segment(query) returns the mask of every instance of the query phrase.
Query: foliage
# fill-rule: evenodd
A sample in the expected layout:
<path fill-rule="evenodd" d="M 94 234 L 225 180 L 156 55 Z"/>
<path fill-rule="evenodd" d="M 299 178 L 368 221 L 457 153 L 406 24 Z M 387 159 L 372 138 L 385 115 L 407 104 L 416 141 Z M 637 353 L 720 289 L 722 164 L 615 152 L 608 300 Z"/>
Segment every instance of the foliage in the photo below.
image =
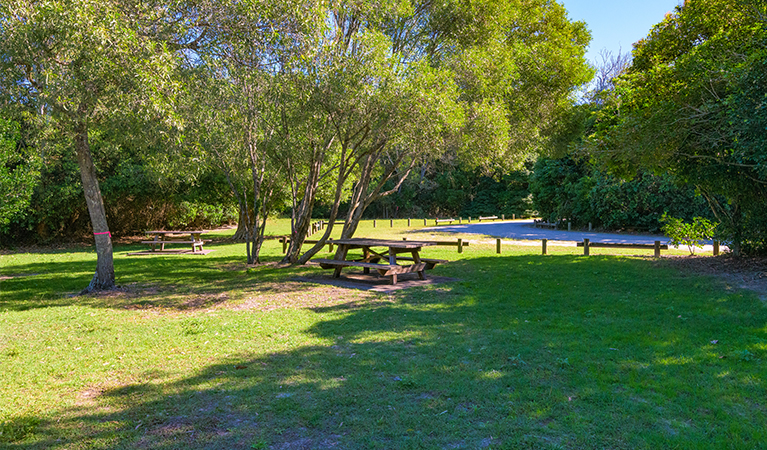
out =
<path fill-rule="evenodd" d="M 716 224 L 702 217 L 695 217 L 691 223 L 686 223 L 682 219 L 671 217 L 665 212 L 660 220 L 664 224 L 662 228 L 663 233 L 670 238 L 669 243 L 677 247 L 682 244 L 687 246 L 692 256 L 695 252 L 695 248 L 702 248 L 705 243 L 713 237 L 716 228 Z"/>
<path fill-rule="evenodd" d="M 752 199 L 764 198 L 767 193 L 767 170 L 764 147 L 766 117 L 763 108 L 767 87 L 765 68 L 767 33 L 767 4 L 762 1 L 712 0 L 690 0 L 679 6 L 651 31 L 648 37 L 635 45 L 633 65 L 617 80 L 615 89 L 605 102 L 605 107 L 599 114 L 596 133 L 590 139 L 590 153 L 620 173 L 631 172 L 637 165 L 656 172 L 672 173 L 677 178 L 695 187 L 707 200 L 713 213 L 721 224 L 718 230 L 735 253 L 757 253 L 767 251 L 767 205 Z"/>
<path fill-rule="evenodd" d="M 584 226 L 591 222 L 593 226 L 609 229 L 634 229 L 655 232 L 661 229 L 660 219 L 663 214 L 668 213 L 689 219 L 695 216 L 707 215 L 707 206 L 704 199 L 688 187 L 679 187 L 670 176 L 656 176 L 643 172 L 628 180 L 620 179 L 577 157 L 567 156 L 559 159 L 542 158 L 536 164 L 531 181 L 530 189 L 535 207 L 540 216 L 552 222 L 566 220 L 577 226 Z"/>
<path fill-rule="evenodd" d="M 518 217 L 529 216 L 532 212 L 532 205 L 528 186 L 531 173 L 529 168 L 492 176 L 479 169 L 472 170 L 441 163 L 437 163 L 422 171 L 422 177 L 410 177 L 395 193 L 372 204 L 369 217 L 441 217 L 452 216 L 473 217 L 495 215 L 511 218 L 513 214 Z"/>
<path fill-rule="evenodd" d="M 21 138 L 21 127 L 19 123 L 6 120 L 0 118 L 0 233 L 7 231 L 8 226 L 11 222 L 24 215 L 24 211 L 28 208 L 34 187 L 39 182 L 40 170 L 40 159 L 31 148 L 26 147 Z"/>

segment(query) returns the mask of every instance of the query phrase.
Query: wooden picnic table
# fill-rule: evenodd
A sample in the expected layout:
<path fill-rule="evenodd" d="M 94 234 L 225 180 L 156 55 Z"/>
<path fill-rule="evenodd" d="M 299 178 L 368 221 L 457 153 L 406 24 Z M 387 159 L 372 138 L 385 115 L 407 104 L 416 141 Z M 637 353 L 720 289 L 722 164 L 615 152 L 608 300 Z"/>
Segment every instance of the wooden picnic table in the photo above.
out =
<path fill-rule="evenodd" d="M 160 252 L 165 251 L 165 244 L 189 244 L 192 248 L 192 252 L 202 251 L 204 243 L 211 241 L 202 239 L 201 234 L 208 232 L 208 230 L 178 231 L 173 231 L 159 230 L 157 231 L 146 231 L 146 235 L 153 235 L 153 239 L 140 241 L 145 244 L 150 244 L 153 252 L 157 251 L 155 247 L 160 246 Z"/>
<path fill-rule="evenodd" d="M 397 275 L 416 272 L 421 280 L 425 279 L 424 271 L 432 268 L 438 263 L 443 263 L 448 261 L 420 258 L 421 247 L 435 245 L 435 243 L 426 241 L 405 241 L 364 238 L 352 238 L 332 240 L 339 248 L 334 259 L 312 259 L 324 269 L 334 269 L 333 278 L 339 278 L 343 267 L 362 267 L 365 273 L 370 273 L 371 269 L 375 270 L 382 276 L 390 276 L 393 285 L 397 283 Z M 353 249 L 361 249 L 363 253 L 361 259 L 351 260 L 347 259 L 348 252 Z M 399 265 L 398 261 L 413 261 L 412 265 Z M 377 251 L 373 249 L 381 247 L 387 249 Z M 411 256 L 398 256 L 406 253 Z M 378 262 L 382 260 L 389 264 Z"/>

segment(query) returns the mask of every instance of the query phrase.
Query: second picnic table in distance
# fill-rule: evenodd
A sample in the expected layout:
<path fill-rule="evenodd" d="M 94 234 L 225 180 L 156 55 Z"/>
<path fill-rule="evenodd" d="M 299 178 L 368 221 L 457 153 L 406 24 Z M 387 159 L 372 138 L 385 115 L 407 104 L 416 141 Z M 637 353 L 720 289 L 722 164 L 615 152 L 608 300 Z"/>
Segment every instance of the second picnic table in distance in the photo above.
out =
<path fill-rule="evenodd" d="M 143 244 L 150 244 L 153 252 L 158 250 L 155 247 L 160 246 L 159 252 L 166 251 L 165 246 L 167 244 L 189 244 L 192 248 L 192 252 L 203 251 L 203 246 L 205 242 L 210 242 L 210 240 L 203 240 L 201 237 L 202 234 L 207 232 L 207 230 L 198 230 L 196 231 L 146 231 L 146 235 L 154 235 L 154 239 L 141 241 Z"/>
<path fill-rule="evenodd" d="M 420 279 L 425 279 L 424 271 L 432 268 L 438 263 L 448 261 L 420 258 L 421 247 L 435 245 L 434 243 L 426 241 L 403 241 L 360 238 L 334 240 L 333 243 L 340 246 L 335 259 L 312 259 L 324 269 L 334 269 L 334 278 L 340 277 L 341 271 L 344 267 L 362 267 L 365 273 L 370 273 L 370 269 L 377 270 L 380 275 L 391 277 L 392 284 L 397 284 L 397 274 L 411 273 L 416 272 Z M 352 249 L 363 249 L 362 259 L 356 260 L 347 260 L 348 251 Z M 398 261 L 413 261 L 413 264 L 407 266 L 399 265 Z M 383 247 L 388 250 L 380 252 L 373 250 L 373 247 Z M 410 256 L 397 256 L 402 254 L 410 254 Z M 388 263 L 379 263 L 382 259 Z"/>

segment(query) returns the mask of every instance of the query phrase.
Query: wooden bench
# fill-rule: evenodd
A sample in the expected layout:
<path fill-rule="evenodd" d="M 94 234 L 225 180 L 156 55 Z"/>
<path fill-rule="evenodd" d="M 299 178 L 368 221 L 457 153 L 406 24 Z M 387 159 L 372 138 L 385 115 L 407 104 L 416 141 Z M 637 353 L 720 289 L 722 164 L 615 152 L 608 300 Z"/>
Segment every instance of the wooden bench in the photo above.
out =
<path fill-rule="evenodd" d="M 421 262 L 426 264 L 426 270 L 430 270 L 434 268 L 438 264 L 444 264 L 450 262 L 447 260 L 434 259 L 426 258 L 420 258 Z M 414 258 L 410 257 L 402 257 L 398 256 L 396 260 L 414 261 Z"/>
<path fill-rule="evenodd" d="M 329 259 L 318 258 L 320 259 L 312 259 L 311 261 L 319 264 L 324 269 L 351 267 L 360 267 L 365 269 L 365 273 L 369 273 L 371 269 L 375 270 L 382 276 L 389 276 L 392 280 L 392 284 L 396 284 L 397 280 L 397 275 L 406 273 L 421 272 L 427 269 L 427 264 L 423 262 L 419 264 L 414 264 L 409 266 L 405 266 L 354 261 Z"/>
<path fill-rule="evenodd" d="M 631 249 L 654 249 L 654 257 L 660 257 L 660 250 L 667 250 L 669 248 L 667 244 L 661 244 L 659 240 L 652 244 L 628 243 L 608 243 L 590 242 L 588 238 L 583 240 L 585 241 L 576 243 L 578 247 L 584 247 L 584 255 L 589 256 L 589 248 L 608 248 Z"/>
<path fill-rule="evenodd" d="M 444 219 L 435 219 L 435 225 L 437 225 L 440 223 L 449 222 L 447 223 L 453 224 L 451 223 L 457 219 L 451 218 L 446 218 Z"/>
<path fill-rule="evenodd" d="M 480 216 L 478 220 L 479 220 L 480 223 L 483 220 L 496 220 L 499 218 L 496 216 Z"/>
<path fill-rule="evenodd" d="M 551 223 L 541 220 L 536 220 L 535 219 L 534 224 L 536 228 L 549 228 L 554 229 L 558 228 L 556 223 Z"/>

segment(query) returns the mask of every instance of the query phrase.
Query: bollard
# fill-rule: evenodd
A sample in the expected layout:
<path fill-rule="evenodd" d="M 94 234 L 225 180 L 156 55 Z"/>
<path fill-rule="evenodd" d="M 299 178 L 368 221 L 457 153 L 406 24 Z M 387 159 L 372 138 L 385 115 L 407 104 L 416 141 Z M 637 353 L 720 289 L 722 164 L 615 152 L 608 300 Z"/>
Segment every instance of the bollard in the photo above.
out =
<path fill-rule="evenodd" d="M 512 220 L 515 220 L 515 214 L 512 214 Z"/>
<path fill-rule="evenodd" d="M 376 228 L 376 219 L 374 219 L 373 222 L 373 228 Z"/>
<path fill-rule="evenodd" d="M 334 245 L 332 241 L 330 241 L 328 242 L 329 248 L 329 252 L 333 252 Z"/>
<path fill-rule="evenodd" d="M 463 252 L 463 248 L 462 239 L 459 238 L 457 241 L 458 249 L 458 253 L 462 253 Z"/>
<path fill-rule="evenodd" d="M 501 217 L 502 221 L 505 220 L 505 216 L 503 213 Z"/>
<path fill-rule="evenodd" d="M 571 231 L 571 222 L 568 221 L 568 231 Z"/>
<path fill-rule="evenodd" d="M 390 219 L 390 228 L 393 228 L 393 219 Z"/>
<path fill-rule="evenodd" d="M 719 252 L 719 241 L 715 241 L 717 240 L 713 241 L 713 256 L 718 256 Z"/>
<path fill-rule="evenodd" d="M 462 223 L 462 219 L 460 216 L 458 220 L 459 222 L 460 225 Z"/>
<path fill-rule="evenodd" d="M 427 220 L 428 219 L 424 218 L 424 226 L 427 226 Z"/>
<path fill-rule="evenodd" d="M 588 225 L 588 230 L 591 231 L 592 231 L 592 224 L 590 221 Z"/>
<path fill-rule="evenodd" d="M 287 236 L 283 236 L 281 240 L 282 242 L 283 249 L 283 253 L 286 253 L 287 249 L 287 243 L 288 239 Z"/>
<path fill-rule="evenodd" d="M 589 239 L 584 239 L 583 243 L 584 249 L 584 256 L 589 256 Z"/>
<path fill-rule="evenodd" d="M 661 242 L 657 240 L 654 243 L 654 257 L 659 258 L 661 255 L 661 250 L 660 248 Z"/>
<path fill-rule="evenodd" d="M 410 227 L 411 225 L 411 220 L 412 219 L 408 218 L 407 226 Z"/>
<path fill-rule="evenodd" d="M 496 242 L 496 250 L 497 254 L 501 254 L 501 239 L 497 239 Z"/>
<path fill-rule="evenodd" d="M 547 239 L 542 239 L 542 255 L 547 255 Z"/>
<path fill-rule="evenodd" d="M 469 216 L 468 219 L 468 223 L 471 223 L 471 216 Z"/>

